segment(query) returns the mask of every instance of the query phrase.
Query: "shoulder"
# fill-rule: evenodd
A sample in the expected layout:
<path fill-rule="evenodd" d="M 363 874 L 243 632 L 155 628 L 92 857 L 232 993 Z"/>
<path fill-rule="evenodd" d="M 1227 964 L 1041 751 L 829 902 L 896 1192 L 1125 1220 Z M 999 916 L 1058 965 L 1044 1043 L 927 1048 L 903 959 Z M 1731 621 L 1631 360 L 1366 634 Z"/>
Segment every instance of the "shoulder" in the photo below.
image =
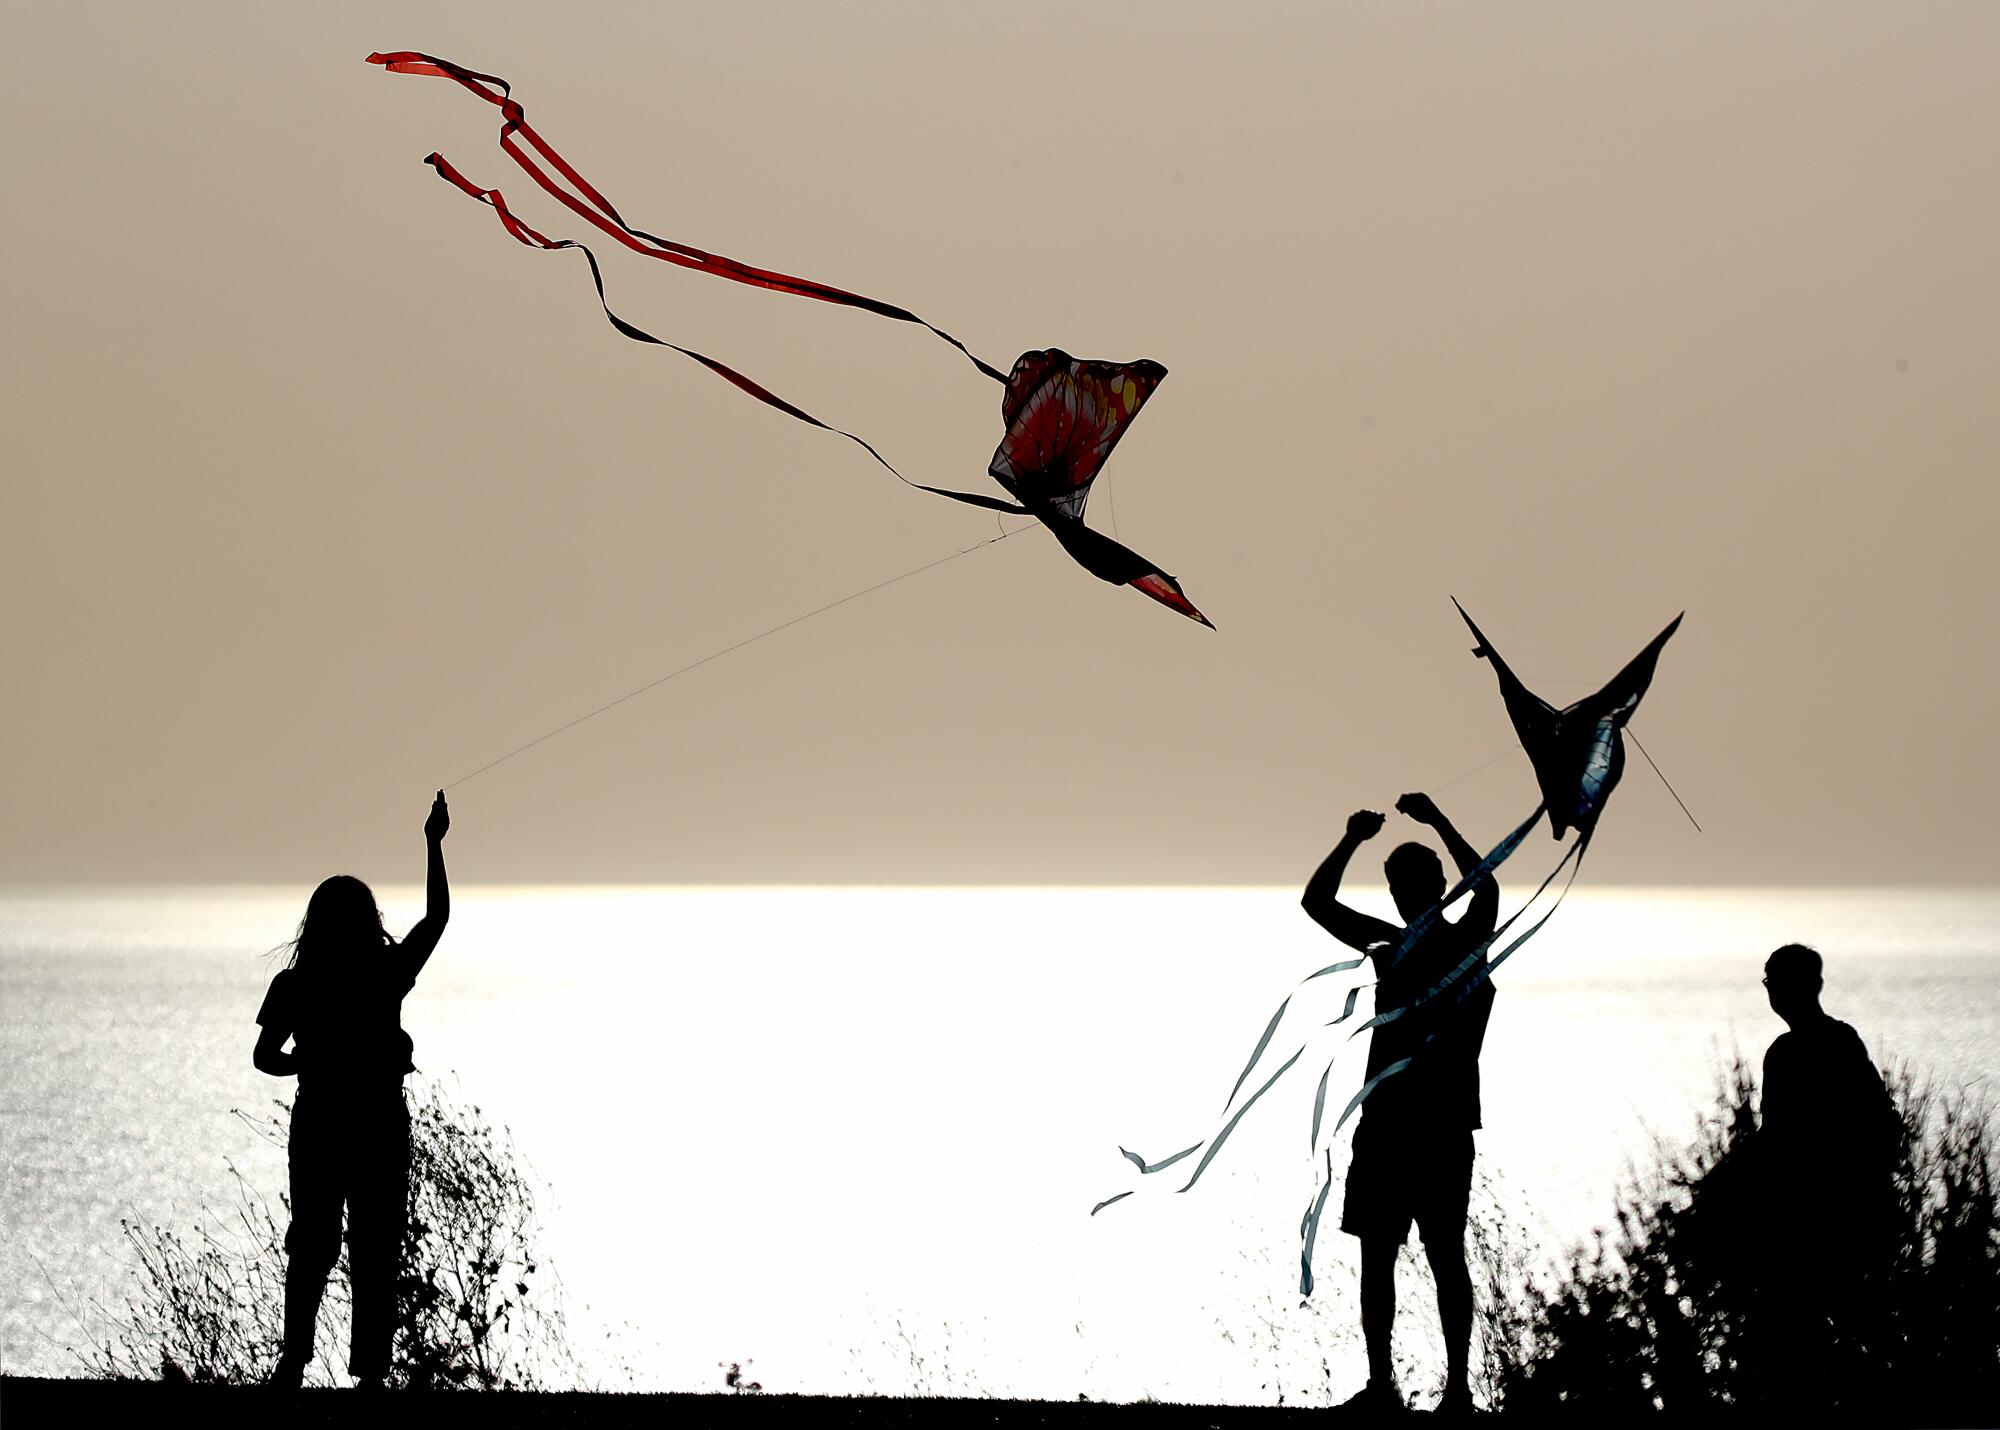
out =
<path fill-rule="evenodd" d="M 1493 930 L 1491 922 L 1479 917 L 1476 911 L 1467 911 L 1456 920 L 1440 919 L 1422 941 L 1425 961 L 1438 976 L 1458 967 L 1490 941 Z M 1478 961 L 1482 964 L 1488 961 L 1483 952 Z"/>
<path fill-rule="evenodd" d="M 1494 931 L 1494 922 L 1491 917 L 1483 916 L 1479 910 L 1467 907 L 1455 921 L 1448 921 L 1447 926 L 1450 931 L 1446 936 L 1447 941 L 1458 943 L 1467 951 L 1490 938 Z"/>
<path fill-rule="evenodd" d="M 445 925 L 427 914 L 411 927 L 402 940 L 393 943 L 392 951 L 401 959 L 419 966 L 430 956 L 440 941 Z"/>
<path fill-rule="evenodd" d="M 1841 1020 L 1827 1017 L 1806 1033 L 1804 1046 L 1809 1047 L 1811 1056 L 1818 1062 L 1827 1066 L 1855 1061 L 1870 1061 L 1863 1039 L 1853 1026 Z"/>
<path fill-rule="evenodd" d="M 289 966 L 275 972 L 269 985 L 257 1018 L 259 1025 L 267 1025 L 288 1016 L 294 995 L 293 991 L 296 981 L 296 971 Z"/>
<path fill-rule="evenodd" d="M 379 965 L 379 976 L 384 986 L 392 989 L 399 998 L 405 995 L 413 988 L 418 973 L 429 955 L 434 939 L 427 941 L 419 937 L 420 927 L 400 941 L 392 939 L 384 946 L 384 957 Z"/>
<path fill-rule="evenodd" d="M 1863 1038 L 1853 1026 L 1841 1020 L 1830 1020 L 1831 1026 L 1828 1030 L 1829 1047 L 1835 1057 L 1858 1077 L 1865 1075 L 1876 1082 L 1880 1082 L 1880 1074 Z"/>

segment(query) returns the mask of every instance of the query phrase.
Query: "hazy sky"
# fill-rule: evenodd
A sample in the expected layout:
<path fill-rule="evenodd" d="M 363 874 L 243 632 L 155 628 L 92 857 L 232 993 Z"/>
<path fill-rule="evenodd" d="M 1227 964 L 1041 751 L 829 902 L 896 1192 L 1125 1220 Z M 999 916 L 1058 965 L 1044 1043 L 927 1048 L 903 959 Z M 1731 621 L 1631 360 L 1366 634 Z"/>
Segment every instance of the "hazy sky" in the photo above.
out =
<path fill-rule="evenodd" d="M 584 236 L 496 151 L 496 112 L 449 85 L 365 67 L 370 49 L 421 48 L 511 78 L 532 119 L 644 229 L 914 306 L 1002 368 L 1028 347 L 1165 363 L 1171 373 L 1106 469 L 1092 518 L 1182 579 L 1218 633 L 1085 576 L 1039 531 L 978 552 L 716 661 L 455 790 L 454 871 L 462 881 L 1303 881 L 1351 809 L 1426 787 L 1484 844 L 1535 804 L 1530 772 L 1513 743 L 1499 699 L 1447 599 L 1458 595 L 1521 674 L 1559 703 L 1588 691 L 1685 607 L 1636 727 L 1707 829 L 1697 836 L 1636 756 L 1592 851 L 1592 881 L 1990 883 L 2000 849 L 1994 655 L 2000 216 L 2000 6 L 1958 5 L 363 6 L 11 4 L 0 5 L 0 112 L 8 122 L 0 597 L 7 613 L 0 880 L 415 880 L 429 790 L 673 667 L 995 533 L 988 516 L 905 490 L 848 444 L 759 407 L 685 361 L 610 332 L 577 255 L 530 253 L 419 163 L 435 147 L 551 233 Z M 985 490 L 1000 392 L 921 330 L 610 254 L 613 305 L 870 438 L 915 480 Z"/>

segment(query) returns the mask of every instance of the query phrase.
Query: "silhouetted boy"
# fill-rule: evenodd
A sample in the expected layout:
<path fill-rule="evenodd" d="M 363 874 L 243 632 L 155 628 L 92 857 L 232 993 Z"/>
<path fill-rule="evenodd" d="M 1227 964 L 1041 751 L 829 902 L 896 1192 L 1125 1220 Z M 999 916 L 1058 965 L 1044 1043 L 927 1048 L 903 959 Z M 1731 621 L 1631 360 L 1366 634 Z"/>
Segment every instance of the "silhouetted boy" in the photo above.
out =
<path fill-rule="evenodd" d="M 1493 996 L 1482 947 L 1494 934 L 1498 886 L 1490 876 L 1477 887 L 1457 923 L 1436 916 L 1399 960 L 1396 955 L 1409 930 L 1359 913 L 1337 900 L 1338 888 L 1351 854 L 1384 826 L 1381 813 L 1363 810 L 1349 817 L 1346 832 L 1309 882 L 1302 901 L 1306 912 L 1337 939 L 1371 956 L 1377 975 L 1377 1013 L 1412 1004 L 1476 954 L 1458 989 L 1372 1031 L 1366 1074 L 1370 1080 L 1407 1057 L 1409 1067 L 1384 1079 L 1363 1103 L 1344 1193 L 1341 1228 L 1362 1242 L 1361 1313 L 1370 1369 L 1368 1385 L 1347 1403 L 1353 1408 L 1401 1409 L 1391 1359 L 1396 1259 L 1414 1221 L 1434 1276 L 1448 1361 L 1441 1411 L 1469 1411 L 1468 1367 L 1473 1303 L 1464 1247 L 1475 1131 L 1481 1124 L 1478 1059 Z M 1406 843 L 1394 849 L 1383 866 L 1397 909 L 1406 922 L 1415 922 L 1446 893 L 1446 882 L 1438 856 L 1422 844 Z M 1481 859 L 1426 795 L 1407 794 L 1396 808 L 1436 832 L 1464 875 Z"/>
<path fill-rule="evenodd" d="M 1768 956 L 1763 980 L 1771 1007 L 1788 1025 L 1765 1055 L 1759 1143 L 1764 1205 L 1760 1220 L 1767 1239 L 1776 1343 L 1782 1370 L 1800 1395 L 1828 1372 L 1823 1358 L 1838 1346 L 1849 1358 L 1838 1379 L 1851 1385 L 1861 1369 L 1850 1357 L 1871 1353 L 1866 1344 L 1880 1320 L 1870 1309 L 1870 1281 L 1886 1267 L 1898 1122 L 1883 1082 L 1856 1029 L 1821 1008 L 1822 961 L 1816 950 L 1789 943 Z"/>

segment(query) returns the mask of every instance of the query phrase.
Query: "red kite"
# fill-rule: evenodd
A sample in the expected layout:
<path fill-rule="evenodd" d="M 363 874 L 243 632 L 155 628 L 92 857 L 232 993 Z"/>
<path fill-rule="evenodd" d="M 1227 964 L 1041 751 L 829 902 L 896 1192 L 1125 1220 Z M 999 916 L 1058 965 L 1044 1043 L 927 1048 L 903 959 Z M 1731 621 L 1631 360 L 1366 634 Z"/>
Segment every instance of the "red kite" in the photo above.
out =
<path fill-rule="evenodd" d="M 1056 349 L 1023 353 L 1007 376 L 972 354 L 963 342 L 907 309 L 830 285 L 744 263 L 638 230 L 627 223 L 614 206 L 529 125 L 507 82 L 416 51 L 370 54 L 367 61 L 393 73 L 447 78 L 501 110 L 500 147 L 537 185 L 577 216 L 632 251 L 663 262 L 760 288 L 854 308 L 923 327 L 965 354 L 980 372 L 1006 385 L 1001 412 L 1007 428 L 988 470 L 1015 500 L 1011 502 L 909 482 L 937 495 L 1039 520 L 1086 571 L 1111 584 L 1128 585 L 1203 625 L 1213 626 L 1188 600 L 1175 579 L 1129 549 L 1083 524 L 1090 485 L 1138 409 L 1165 375 L 1165 367 L 1148 359 L 1128 364 L 1078 360 Z M 586 257 L 604 314 L 619 333 L 636 341 L 670 348 L 699 363 L 758 400 L 801 421 L 852 439 L 899 479 L 909 481 L 865 439 L 824 422 L 726 364 L 648 333 L 610 310 L 596 254 L 575 240 L 548 238 L 515 216 L 498 190 L 478 187 L 435 151 L 425 161 L 462 192 L 492 207 L 508 233 L 526 246 L 546 250 L 577 248 Z"/>

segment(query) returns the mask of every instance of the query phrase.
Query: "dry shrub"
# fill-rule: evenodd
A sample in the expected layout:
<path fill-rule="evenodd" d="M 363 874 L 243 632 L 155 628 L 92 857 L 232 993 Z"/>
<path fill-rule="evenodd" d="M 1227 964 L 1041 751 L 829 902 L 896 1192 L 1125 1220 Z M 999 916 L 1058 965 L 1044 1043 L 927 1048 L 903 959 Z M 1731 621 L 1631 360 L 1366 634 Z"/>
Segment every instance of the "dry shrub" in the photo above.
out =
<path fill-rule="evenodd" d="M 1520 1268 L 1486 1257 L 1486 1368 L 1493 1402 L 1534 1417 L 1566 1412 L 1612 1423 L 1662 1412 L 1684 1415 L 1730 1406 L 1861 1414 L 1905 1422 L 1970 1423 L 1989 1419 L 2000 1400 L 2000 1203 L 1996 1203 L 1996 1140 L 1989 1102 L 1963 1089 L 1941 1093 L 1902 1070 L 1886 1075 L 1900 1127 L 1892 1210 L 1875 1233 L 1857 1222 L 1852 1240 L 1830 1249 L 1844 1296 L 1811 1331 L 1822 1351 L 1809 1377 L 1785 1369 L 1787 1337 L 1799 1334 L 1798 1299 L 1781 1283 L 1783 1262 L 1772 1254 L 1788 1233 L 1782 1208 L 1760 1191 L 1754 1075 L 1739 1056 L 1727 1069 L 1693 1143 L 1681 1149 L 1660 1148 L 1655 1167 L 1633 1174 L 1617 1194 L 1613 1221 L 1544 1278 L 1523 1281 Z"/>
<path fill-rule="evenodd" d="M 421 1081 L 411 1090 L 411 1209 L 401 1259 L 391 1381 L 402 1386 L 493 1390 L 575 1384 L 578 1367 L 568 1341 L 559 1284 L 535 1250 L 540 1234 L 533 1184 L 504 1129 L 496 1132 L 477 1107 L 458 1102 L 435 1082 Z M 282 1343 L 287 1198 L 276 1209 L 229 1163 L 233 1197 L 225 1210 L 203 1205 L 201 1222 L 188 1233 L 122 1223 L 136 1262 L 136 1289 L 106 1334 L 81 1355 L 88 1369 L 109 1377 L 240 1384 L 261 1382 L 276 1365 Z M 345 1360 L 351 1300 L 349 1257 L 344 1247 L 322 1304 L 309 1383 L 337 1384 L 336 1364 Z M 291 1105 L 281 1102 L 267 1119 L 236 1115 L 280 1150 L 288 1143 Z"/>

